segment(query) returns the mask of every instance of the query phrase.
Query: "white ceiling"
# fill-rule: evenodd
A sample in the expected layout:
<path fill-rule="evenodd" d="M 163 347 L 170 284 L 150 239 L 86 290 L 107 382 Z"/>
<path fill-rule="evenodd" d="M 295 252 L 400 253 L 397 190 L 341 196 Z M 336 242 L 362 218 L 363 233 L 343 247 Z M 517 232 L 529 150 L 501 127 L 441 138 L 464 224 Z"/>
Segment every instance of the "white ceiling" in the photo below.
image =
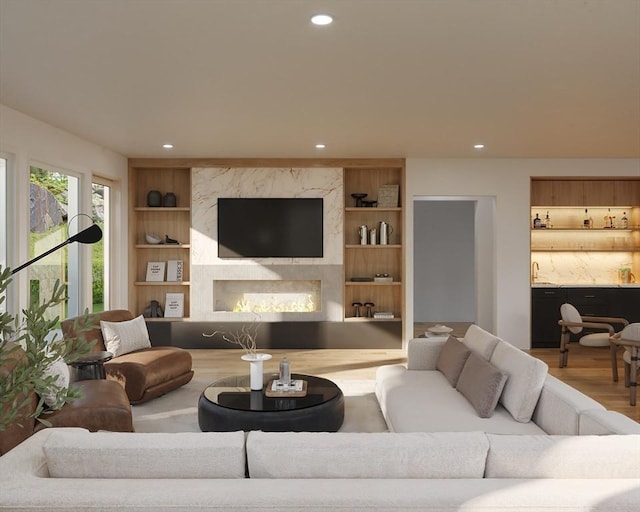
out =
<path fill-rule="evenodd" d="M 640 157 L 640 0 L 0 0 L 0 103 L 131 157 L 579 157 Z M 331 12 L 336 21 L 328 27 L 313 27 L 308 18 L 316 12 Z M 161 144 L 168 141 L 176 144 L 173 151 L 162 150 Z M 488 145 L 481 153 L 471 147 L 478 141 Z M 328 146 L 321 152 L 313 146 L 322 141 Z"/>

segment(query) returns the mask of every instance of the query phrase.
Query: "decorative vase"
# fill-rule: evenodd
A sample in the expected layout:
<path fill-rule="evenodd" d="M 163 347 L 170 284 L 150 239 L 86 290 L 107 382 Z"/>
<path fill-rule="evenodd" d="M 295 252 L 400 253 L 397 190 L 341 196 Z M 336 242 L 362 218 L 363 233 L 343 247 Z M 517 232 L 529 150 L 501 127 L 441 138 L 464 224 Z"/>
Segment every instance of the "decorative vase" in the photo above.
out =
<path fill-rule="evenodd" d="M 166 207 L 176 207 L 177 203 L 177 199 L 176 195 L 172 192 L 167 192 L 164 197 L 163 200 L 163 206 Z"/>
<path fill-rule="evenodd" d="M 152 190 L 148 192 L 147 197 L 147 206 L 150 207 L 160 207 L 162 204 L 162 195 L 160 191 L 154 190 Z"/>
<path fill-rule="evenodd" d="M 241 356 L 241 359 L 250 362 L 250 386 L 252 391 L 263 390 L 263 362 L 272 358 L 271 354 L 257 353 L 255 354 L 245 354 Z"/>

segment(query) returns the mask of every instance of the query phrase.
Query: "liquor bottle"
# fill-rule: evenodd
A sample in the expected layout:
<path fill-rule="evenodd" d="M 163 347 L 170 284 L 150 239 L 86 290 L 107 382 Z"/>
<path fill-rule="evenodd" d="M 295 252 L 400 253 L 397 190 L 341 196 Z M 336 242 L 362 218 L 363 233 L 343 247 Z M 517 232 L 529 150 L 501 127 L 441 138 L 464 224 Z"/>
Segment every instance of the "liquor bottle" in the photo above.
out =
<path fill-rule="evenodd" d="M 626 215 L 626 210 L 621 217 L 620 226 L 623 229 L 628 229 L 628 219 Z"/>
<path fill-rule="evenodd" d="M 583 222 L 583 228 L 588 229 L 590 226 L 590 220 L 588 214 L 588 209 L 585 208 L 585 214 Z"/>
<path fill-rule="evenodd" d="M 552 227 L 551 220 L 549 215 L 549 211 L 546 212 L 545 220 L 545 224 L 548 229 Z"/>
<path fill-rule="evenodd" d="M 541 220 L 538 213 L 536 213 L 536 216 L 534 220 L 533 221 L 533 228 L 536 229 L 540 228 L 541 226 Z"/>

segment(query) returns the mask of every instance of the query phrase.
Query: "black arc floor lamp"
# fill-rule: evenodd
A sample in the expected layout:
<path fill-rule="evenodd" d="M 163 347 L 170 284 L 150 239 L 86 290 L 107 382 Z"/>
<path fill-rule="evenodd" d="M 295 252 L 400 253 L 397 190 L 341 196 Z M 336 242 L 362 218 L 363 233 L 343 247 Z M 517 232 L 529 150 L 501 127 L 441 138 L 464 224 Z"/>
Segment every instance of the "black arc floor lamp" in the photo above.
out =
<path fill-rule="evenodd" d="M 13 275 L 37 261 L 65 246 L 74 242 L 78 242 L 84 244 L 94 244 L 102 239 L 102 229 L 96 224 L 94 224 L 89 227 L 68 238 L 67 240 L 52 248 L 40 255 L 12 270 L 11 273 Z"/>

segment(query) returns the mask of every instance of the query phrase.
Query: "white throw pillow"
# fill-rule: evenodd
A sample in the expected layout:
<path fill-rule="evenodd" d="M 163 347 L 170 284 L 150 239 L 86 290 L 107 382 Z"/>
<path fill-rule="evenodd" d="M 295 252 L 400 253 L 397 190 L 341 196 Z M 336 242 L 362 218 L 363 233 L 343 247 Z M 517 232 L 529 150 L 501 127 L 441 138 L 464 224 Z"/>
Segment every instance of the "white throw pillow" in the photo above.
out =
<path fill-rule="evenodd" d="M 52 362 L 49 366 L 43 373 L 43 377 L 53 376 L 55 385 L 62 389 L 68 389 L 70 382 L 70 374 L 68 366 L 61 357 Z M 52 390 L 41 392 L 41 396 L 48 407 L 56 407 L 56 393 Z"/>
<path fill-rule="evenodd" d="M 127 353 L 146 348 L 151 346 L 147 328 L 143 315 L 141 315 L 131 320 L 119 322 L 114 322 L 100 321 L 100 325 L 102 332 L 106 349 L 116 357 Z"/>
<path fill-rule="evenodd" d="M 510 413 L 516 421 L 526 423 L 530 421 L 538 401 L 547 375 L 548 365 L 542 361 L 527 354 L 513 345 L 501 340 L 496 347 L 490 360 L 491 364 L 507 374 L 508 378 L 501 397 L 500 402 Z"/>

